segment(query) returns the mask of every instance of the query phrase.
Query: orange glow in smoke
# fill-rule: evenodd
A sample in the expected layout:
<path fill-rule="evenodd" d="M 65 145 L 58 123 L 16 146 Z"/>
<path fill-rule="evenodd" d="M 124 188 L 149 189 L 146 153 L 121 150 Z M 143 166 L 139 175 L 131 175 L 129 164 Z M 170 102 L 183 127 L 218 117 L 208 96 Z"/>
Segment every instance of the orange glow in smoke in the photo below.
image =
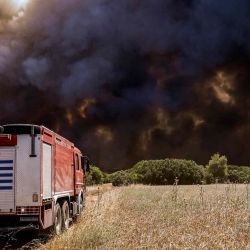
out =
<path fill-rule="evenodd" d="M 233 96 L 232 95 L 233 89 L 234 91 L 234 77 L 233 75 L 229 75 L 222 71 L 220 71 L 216 73 L 216 75 L 211 84 L 212 84 L 212 88 L 214 92 L 217 99 L 223 103 L 228 104 L 234 104 L 235 101 Z"/>
<path fill-rule="evenodd" d="M 103 126 L 99 126 L 96 130 L 96 136 L 101 137 L 103 139 L 104 139 L 105 142 L 109 142 L 112 141 L 114 136 L 112 130 L 108 127 Z"/>
<path fill-rule="evenodd" d="M 66 115 L 66 119 L 69 125 L 72 126 L 74 123 L 73 119 L 73 115 L 71 111 L 69 110 L 67 110 L 65 117 Z"/>
<path fill-rule="evenodd" d="M 156 121 L 155 125 L 150 128 L 149 128 L 142 132 L 140 140 L 141 147 L 143 151 L 145 151 L 147 150 L 149 145 L 152 138 L 152 133 L 156 130 L 158 129 L 163 131 L 168 135 L 172 133 L 173 129 L 170 125 L 169 122 L 169 118 L 167 113 L 162 108 L 158 108 L 155 115 Z"/>
<path fill-rule="evenodd" d="M 80 106 L 78 110 L 81 117 L 85 119 L 86 117 L 87 119 L 87 109 L 92 105 L 96 103 L 96 101 L 93 97 L 92 99 L 87 99 L 83 100 L 83 101 Z"/>

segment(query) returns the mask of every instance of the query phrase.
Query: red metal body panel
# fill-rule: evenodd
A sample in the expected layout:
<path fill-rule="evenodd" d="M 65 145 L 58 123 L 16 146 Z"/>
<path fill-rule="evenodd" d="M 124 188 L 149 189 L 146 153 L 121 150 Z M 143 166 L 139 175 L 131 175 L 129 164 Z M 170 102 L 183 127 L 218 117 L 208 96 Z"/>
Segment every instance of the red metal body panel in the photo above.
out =
<path fill-rule="evenodd" d="M 43 127 L 42 131 L 42 141 L 52 145 L 52 157 L 53 161 L 52 168 L 52 178 L 54 190 L 53 191 L 55 194 L 60 193 L 67 192 L 71 195 L 78 195 L 83 187 L 84 182 L 83 175 L 83 171 L 81 165 L 81 157 L 82 155 L 79 149 L 76 148 L 73 143 L 53 132 Z M 78 169 L 77 166 L 77 156 L 78 158 Z"/>
<path fill-rule="evenodd" d="M 69 192 L 70 192 L 72 196 L 74 193 L 74 165 L 72 164 L 73 152 L 71 145 L 61 140 L 59 141 L 57 137 L 56 139 L 55 148 L 55 162 L 56 160 L 55 167 L 55 193 L 68 191 Z"/>
<path fill-rule="evenodd" d="M 53 132 L 49 131 L 44 129 L 43 132 L 42 137 L 42 141 L 43 141 L 49 144 L 53 145 L 54 143 L 54 136 Z"/>
<path fill-rule="evenodd" d="M 13 146 L 17 145 L 17 136 L 15 135 L 0 135 L 0 146 Z"/>

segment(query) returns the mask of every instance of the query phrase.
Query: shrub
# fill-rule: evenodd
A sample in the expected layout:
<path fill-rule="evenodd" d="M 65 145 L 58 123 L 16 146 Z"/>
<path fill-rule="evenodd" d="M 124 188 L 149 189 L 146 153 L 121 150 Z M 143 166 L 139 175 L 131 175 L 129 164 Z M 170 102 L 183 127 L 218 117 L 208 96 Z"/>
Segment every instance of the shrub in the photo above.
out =
<path fill-rule="evenodd" d="M 210 184 L 215 183 L 215 179 L 212 173 L 208 172 L 206 168 L 204 176 L 204 180 L 206 184 Z"/>
<path fill-rule="evenodd" d="M 109 180 L 112 182 L 113 186 L 130 185 L 128 184 L 136 183 L 136 179 L 135 181 L 136 175 L 133 173 L 128 172 L 130 171 L 124 171 L 122 170 L 109 175 Z"/>
<path fill-rule="evenodd" d="M 167 159 L 163 160 L 158 160 L 142 161 L 138 163 L 132 168 L 131 173 L 137 174 L 137 181 L 144 184 L 159 185 L 163 185 L 167 184 L 172 185 L 175 181 L 176 176 L 179 180 L 179 184 L 195 184 L 199 183 L 203 180 L 204 176 L 204 172 L 203 167 L 197 165 L 194 161 L 175 159 Z"/>
<path fill-rule="evenodd" d="M 105 177 L 105 173 L 104 173 L 100 170 L 101 169 L 95 166 L 91 166 L 90 169 L 90 173 L 88 174 L 86 179 L 87 185 L 93 185 L 102 184 L 104 181 Z"/>
<path fill-rule="evenodd" d="M 207 171 L 208 169 L 208 173 L 212 174 L 214 178 L 219 180 L 219 182 L 223 182 L 227 179 L 228 173 L 227 159 L 226 156 L 220 156 L 220 154 L 216 153 L 211 158 L 208 164 Z"/>
<path fill-rule="evenodd" d="M 228 167 L 228 178 L 230 181 L 231 182 L 243 183 L 246 182 L 250 183 L 250 167 L 246 167 L 232 166 L 232 165 Z"/>

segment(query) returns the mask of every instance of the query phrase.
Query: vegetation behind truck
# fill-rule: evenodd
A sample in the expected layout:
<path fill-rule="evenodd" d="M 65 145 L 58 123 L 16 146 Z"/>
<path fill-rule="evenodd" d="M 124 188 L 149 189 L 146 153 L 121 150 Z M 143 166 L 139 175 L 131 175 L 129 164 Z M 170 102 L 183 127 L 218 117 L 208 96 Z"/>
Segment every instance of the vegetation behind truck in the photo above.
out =
<path fill-rule="evenodd" d="M 70 222 L 80 214 L 84 206 L 85 202 L 86 189 L 84 176 L 89 169 L 89 164 L 87 159 L 73 143 L 64 138 L 43 126 L 18 124 L 16 125 L 5 125 L 0 127 L 0 230 L 10 230 L 32 228 L 42 230 L 53 227 L 56 233 L 60 234 L 63 229 L 68 229 Z"/>

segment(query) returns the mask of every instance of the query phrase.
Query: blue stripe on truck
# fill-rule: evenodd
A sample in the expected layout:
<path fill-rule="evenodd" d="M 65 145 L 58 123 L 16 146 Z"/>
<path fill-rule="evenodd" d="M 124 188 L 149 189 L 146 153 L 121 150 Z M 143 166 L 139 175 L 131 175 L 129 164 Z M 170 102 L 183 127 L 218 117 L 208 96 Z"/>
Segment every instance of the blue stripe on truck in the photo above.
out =
<path fill-rule="evenodd" d="M 0 173 L 0 177 L 13 177 L 13 174 L 11 173 L 3 173 L 5 174 Z"/>
<path fill-rule="evenodd" d="M 13 170 L 13 167 L 0 167 L 0 171 L 9 170 Z"/>
<path fill-rule="evenodd" d="M 0 180 L 0 183 L 13 183 L 13 180 Z"/>
<path fill-rule="evenodd" d="M 13 160 L 0 160 L 0 164 L 13 164 Z"/>
<path fill-rule="evenodd" d="M 12 190 L 14 188 L 11 186 L 0 186 L 0 190 Z"/>

